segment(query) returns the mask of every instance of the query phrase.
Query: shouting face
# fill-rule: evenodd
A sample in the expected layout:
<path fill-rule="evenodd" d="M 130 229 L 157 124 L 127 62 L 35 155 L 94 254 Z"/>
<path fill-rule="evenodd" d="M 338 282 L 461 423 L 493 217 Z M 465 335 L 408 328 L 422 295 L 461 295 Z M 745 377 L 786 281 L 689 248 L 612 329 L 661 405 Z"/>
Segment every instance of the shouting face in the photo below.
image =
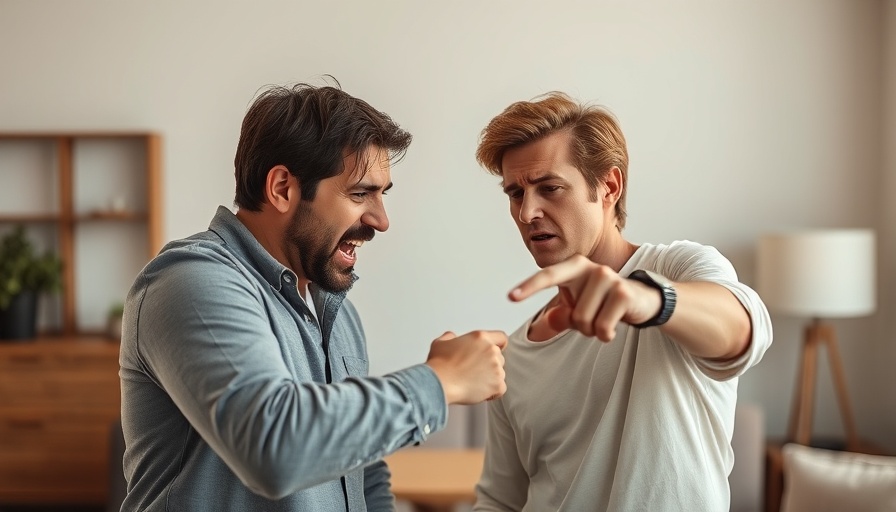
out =
<path fill-rule="evenodd" d="M 285 236 L 284 244 L 293 268 L 301 279 L 306 279 L 331 292 L 347 291 L 353 283 L 353 272 L 357 257 L 357 250 L 363 243 L 372 239 L 376 231 L 387 231 L 389 223 L 383 203 L 383 195 L 392 186 L 388 153 L 372 146 L 367 151 L 346 156 L 345 170 L 339 175 L 323 180 L 319 183 L 315 197 L 312 201 L 300 201 Z"/>

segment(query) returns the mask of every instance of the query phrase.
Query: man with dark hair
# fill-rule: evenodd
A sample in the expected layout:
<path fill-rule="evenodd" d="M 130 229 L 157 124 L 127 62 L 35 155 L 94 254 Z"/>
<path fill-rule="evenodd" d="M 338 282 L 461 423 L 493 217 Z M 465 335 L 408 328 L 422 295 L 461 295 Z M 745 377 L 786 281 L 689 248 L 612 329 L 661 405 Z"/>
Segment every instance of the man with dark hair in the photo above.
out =
<path fill-rule="evenodd" d="M 507 394 L 489 404 L 485 466 L 477 490 L 476 511 L 726 511 L 729 507 L 728 475 L 734 462 L 731 447 L 738 377 L 758 362 L 771 342 L 771 324 L 765 307 L 755 292 L 738 281 L 733 266 L 714 248 L 688 241 L 636 245 L 624 239 L 628 166 L 626 142 L 615 118 L 605 109 L 579 104 L 563 93 L 551 93 L 535 101 L 513 103 L 483 129 L 476 160 L 501 179 L 511 214 L 530 253 L 541 270 L 510 291 L 510 300 L 521 301 L 541 290 L 557 287 L 559 293 L 509 337 L 506 359 Z M 669 199 L 661 207 L 675 207 Z"/>
<path fill-rule="evenodd" d="M 392 186 L 390 166 L 407 150 L 412 138 L 386 115 L 337 88 L 301 85 L 268 89 L 255 100 L 244 119 L 235 160 L 237 213 L 220 206 L 207 231 L 168 244 L 137 278 L 126 301 L 121 352 L 122 422 L 126 445 L 124 468 L 129 487 L 122 511 L 340 511 L 391 510 L 395 507 L 383 456 L 409 444 L 419 443 L 446 424 L 448 403 L 472 404 L 503 394 L 503 332 L 478 330 L 459 337 L 447 332 L 432 342 L 427 362 L 377 378 L 369 377 L 366 343 L 358 313 L 345 296 L 356 278 L 353 271 L 358 248 L 389 227 L 382 196 Z"/>

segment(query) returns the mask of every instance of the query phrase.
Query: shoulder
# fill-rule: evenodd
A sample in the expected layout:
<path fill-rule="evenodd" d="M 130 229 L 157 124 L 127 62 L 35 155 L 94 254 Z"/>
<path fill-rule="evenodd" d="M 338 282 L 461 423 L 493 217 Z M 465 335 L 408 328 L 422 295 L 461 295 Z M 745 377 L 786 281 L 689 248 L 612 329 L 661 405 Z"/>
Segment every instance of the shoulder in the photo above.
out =
<path fill-rule="evenodd" d="M 129 295 L 139 295 L 166 311 L 183 307 L 188 308 L 207 301 L 212 302 L 238 301 L 257 294 L 258 279 L 252 278 L 252 272 L 222 244 L 206 237 L 192 237 L 171 242 L 164 247 L 161 252 L 144 267 L 135 280 Z"/>
<path fill-rule="evenodd" d="M 719 250 L 712 246 L 687 240 L 680 240 L 665 244 L 643 244 L 635 255 L 640 259 L 636 262 L 637 268 L 643 268 L 657 272 L 673 280 L 679 281 L 702 280 L 736 280 L 737 276 L 734 268 L 730 262 Z"/>
<path fill-rule="evenodd" d="M 700 243 L 688 240 L 678 240 L 667 244 L 643 244 L 647 249 L 646 253 L 654 255 L 657 259 L 668 261 L 673 261 L 699 259 L 719 259 L 727 261 L 725 257 L 713 246 Z"/>
<path fill-rule="evenodd" d="M 203 233 L 190 238 L 169 242 L 151 262 L 141 272 L 141 277 L 152 279 L 164 275 L 190 280 L 207 277 L 207 273 L 225 274 L 240 270 L 242 266 L 238 259 L 228 250 L 224 244 L 208 236 Z"/>

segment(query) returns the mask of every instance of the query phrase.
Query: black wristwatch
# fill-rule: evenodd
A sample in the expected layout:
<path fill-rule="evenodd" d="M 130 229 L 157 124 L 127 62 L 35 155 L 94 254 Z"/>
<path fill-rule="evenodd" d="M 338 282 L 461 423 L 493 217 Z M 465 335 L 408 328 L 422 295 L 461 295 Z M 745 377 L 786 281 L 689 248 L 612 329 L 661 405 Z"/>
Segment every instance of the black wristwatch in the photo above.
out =
<path fill-rule="evenodd" d="M 677 296 L 676 291 L 671 281 L 659 274 L 650 271 L 642 270 L 636 270 L 627 277 L 643 283 L 660 291 L 662 297 L 660 310 L 655 316 L 640 324 L 633 324 L 633 327 L 642 328 L 662 325 L 666 323 L 673 314 L 677 300 Z"/>

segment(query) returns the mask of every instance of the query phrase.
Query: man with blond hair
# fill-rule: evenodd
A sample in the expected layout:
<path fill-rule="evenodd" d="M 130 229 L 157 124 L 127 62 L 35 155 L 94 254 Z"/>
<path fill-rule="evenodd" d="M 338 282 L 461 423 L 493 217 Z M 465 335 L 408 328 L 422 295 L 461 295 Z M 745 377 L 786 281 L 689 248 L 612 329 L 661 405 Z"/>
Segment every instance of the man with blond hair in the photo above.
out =
<path fill-rule="evenodd" d="M 484 470 L 477 488 L 476 511 L 728 511 L 730 498 L 727 477 L 734 463 L 731 446 L 738 377 L 758 362 L 772 341 L 772 329 L 766 308 L 753 290 L 738 281 L 734 268 L 715 248 L 688 241 L 637 245 L 625 239 L 628 156 L 624 137 L 615 117 L 603 108 L 581 104 L 556 91 L 532 101 L 514 102 L 483 129 L 476 159 L 501 180 L 513 220 L 540 270 L 509 292 L 510 300 L 521 301 L 544 289 L 557 287 L 559 292 L 509 337 L 505 355 L 507 394 L 488 404 L 488 429 Z"/>

